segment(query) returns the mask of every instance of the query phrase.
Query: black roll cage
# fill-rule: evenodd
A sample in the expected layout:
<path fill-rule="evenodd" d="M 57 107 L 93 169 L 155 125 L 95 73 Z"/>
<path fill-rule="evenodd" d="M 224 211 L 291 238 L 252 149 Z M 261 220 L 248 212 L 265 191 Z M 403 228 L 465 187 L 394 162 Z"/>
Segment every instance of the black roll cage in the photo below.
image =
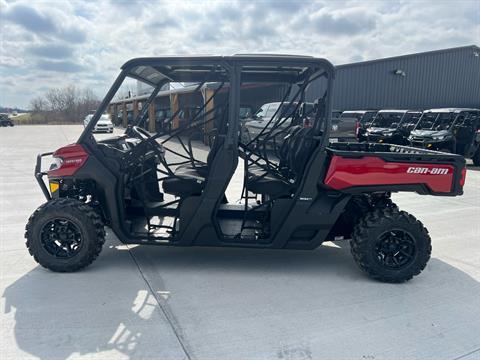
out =
<path fill-rule="evenodd" d="M 448 112 L 442 111 L 431 111 L 423 112 L 421 116 L 419 118 L 413 130 L 416 130 L 418 125 L 419 125 L 422 120 L 424 115 L 429 114 L 437 114 L 434 121 L 433 122 L 431 128 L 422 130 L 433 130 L 434 126 L 437 122 L 438 119 L 441 114 L 446 113 L 452 115 L 452 119 L 447 129 L 448 130 L 452 129 L 454 125 L 456 125 L 459 118 L 461 114 L 467 113 L 467 115 L 464 120 L 465 120 L 470 116 L 472 112 L 478 112 L 478 110 L 474 109 L 463 109 L 459 111 L 452 111 Z"/>
<path fill-rule="evenodd" d="M 325 102 L 325 121 L 321 124 L 315 124 L 315 134 L 321 133 L 325 135 L 321 144 L 322 150 L 327 146 L 329 137 L 331 117 L 331 101 L 333 82 L 335 71 L 333 65 L 325 59 L 303 56 L 275 55 L 234 55 L 232 56 L 208 56 L 186 57 L 180 56 L 132 59 L 123 65 L 121 71 L 77 141 L 77 143 L 92 143 L 92 131 L 125 79 L 129 77 L 151 85 L 154 89 L 134 122 L 137 125 L 142 123 L 148 111 L 148 106 L 155 98 L 163 85 L 169 82 L 196 82 L 200 83 L 199 87 L 208 82 L 225 82 L 230 80 L 230 91 L 235 94 L 231 97 L 236 99 L 236 93 L 240 91 L 240 82 L 252 81 L 257 82 L 300 82 L 311 75 L 311 69 L 315 69 L 327 78 L 327 92 Z M 239 124 L 238 117 L 238 111 L 239 103 L 232 105 L 229 100 L 229 116 L 231 125 L 228 130 L 227 143 L 232 145 L 234 140 L 233 136 Z M 154 75 L 158 75 L 159 81 L 152 81 L 153 77 L 142 76 L 139 69 L 155 69 Z M 239 70 L 241 78 L 236 84 L 232 84 L 231 73 L 234 68 Z M 174 71 L 175 66 L 187 66 L 191 71 Z M 286 71 L 303 67 L 308 71 L 296 73 Z M 212 67 L 209 71 L 204 70 L 206 66 Z M 223 68 L 225 72 L 219 72 L 218 68 Z M 243 71 L 248 67 L 250 71 Z M 323 129 L 319 128 L 323 124 Z"/>
<path fill-rule="evenodd" d="M 222 136 L 221 152 L 214 156 L 202 194 L 163 204 L 162 213 L 180 220 L 184 225 L 175 235 L 179 245 L 190 245 L 194 239 L 218 239 L 215 234 L 220 234 L 219 226 L 212 217 L 219 208 L 227 186 L 232 177 L 238 161 L 240 124 L 239 115 L 241 84 L 251 82 L 262 83 L 288 83 L 309 85 L 312 78 L 326 77 L 326 90 L 324 96 L 320 98 L 322 111 L 317 113 L 316 120 L 312 129 L 312 134 L 318 142 L 305 169 L 305 176 L 298 179 L 298 185 L 288 204 L 286 213 L 276 213 L 275 219 L 285 217 L 284 221 L 275 222 L 275 230 L 270 247 L 280 248 L 286 246 L 286 239 L 274 235 L 293 231 L 297 226 L 294 219 L 301 218 L 305 224 L 311 222 L 312 215 L 304 216 L 298 215 L 306 211 L 305 204 L 297 199 L 315 199 L 319 191 L 316 182 L 326 167 L 311 167 L 313 163 L 325 164 L 326 153 L 331 125 L 331 98 L 335 72 L 332 64 L 326 60 L 311 57 L 274 55 L 237 55 L 226 57 L 178 57 L 142 58 L 130 60 L 124 66 L 77 142 L 97 156 L 93 156 L 80 176 L 86 176 L 100 183 L 105 193 L 106 211 L 116 234 L 123 242 L 138 243 L 148 240 L 150 235 L 129 234 L 124 222 L 125 212 L 122 206 L 123 190 L 109 166 L 100 153 L 96 142 L 92 135 L 92 131 L 99 118 L 105 111 L 123 82 L 127 76 L 145 82 L 155 88 L 147 101 L 152 102 L 163 84 L 170 82 L 197 82 L 199 87 L 208 82 L 213 82 L 218 84 L 229 83 L 226 111 L 221 113 L 228 117 L 228 126 Z M 334 222 L 346 197 L 335 200 L 335 209 L 329 222 Z M 144 103 L 141 112 L 134 121 L 135 125 L 141 124 L 145 117 L 149 103 Z M 324 229 L 316 236 L 317 240 L 308 246 L 317 246 L 326 234 Z M 185 145 L 188 156 L 182 156 L 187 162 L 195 162 Z M 182 205 L 171 211 L 168 206 L 179 201 Z M 178 128 L 171 136 L 175 136 L 186 128 Z M 158 138 L 162 134 L 155 134 L 149 141 Z M 175 176 L 171 170 L 164 175 Z M 208 240 L 208 244 L 215 244 L 216 240 Z M 93 177 L 92 166 L 98 174 Z M 133 129 L 127 126 L 126 135 Z M 195 117 L 200 114 L 203 109 L 199 109 Z M 107 187 L 107 183 L 117 185 Z M 285 204 L 285 199 L 279 201 Z M 154 83 L 151 79 L 159 80 Z"/>

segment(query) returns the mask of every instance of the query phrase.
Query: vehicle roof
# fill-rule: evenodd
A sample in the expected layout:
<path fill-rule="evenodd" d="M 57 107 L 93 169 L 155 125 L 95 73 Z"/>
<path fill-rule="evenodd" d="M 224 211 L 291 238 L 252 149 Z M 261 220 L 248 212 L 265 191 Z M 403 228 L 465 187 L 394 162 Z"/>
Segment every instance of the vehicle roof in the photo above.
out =
<path fill-rule="evenodd" d="M 281 102 L 268 102 L 270 103 L 266 103 L 262 104 L 262 106 L 269 105 L 279 105 L 283 103 Z M 287 101 L 283 102 L 284 105 L 288 105 L 289 103 L 289 101 Z M 313 104 L 312 102 L 303 102 L 306 104 L 310 104 L 314 105 Z M 295 101 L 291 104 L 298 104 L 298 101 Z"/>
<path fill-rule="evenodd" d="M 128 61 L 122 66 L 122 70 L 126 71 L 128 76 L 144 82 L 153 86 L 167 82 L 196 82 L 200 81 L 219 82 L 228 80 L 226 68 L 233 65 L 242 65 L 242 82 L 253 81 L 288 82 L 302 81 L 307 74 L 308 69 L 316 71 L 325 71 L 332 77 L 335 71 L 333 66 L 327 59 L 296 55 L 243 55 L 239 54 L 230 56 L 171 56 L 135 58 Z"/>
<path fill-rule="evenodd" d="M 381 110 L 379 110 L 378 113 L 405 113 L 409 111 L 407 110 L 403 110 L 393 109 L 391 110 L 385 109 Z"/>
<path fill-rule="evenodd" d="M 456 113 L 464 111 L 480 111 L 479 109 L 471 108 L 438 108 L 436 109 L 430 109 L 423 111 L 425 112 L 429 112 L 448 113 Z"/>
<path fill-rule="evenodd" d="M 346 111 L 342 111 L 344 112 L 341 114 L 357 113 L 366 114 L 364 113 L 371 112 L 378 112 L 378 110 L 350 110 Z"/>

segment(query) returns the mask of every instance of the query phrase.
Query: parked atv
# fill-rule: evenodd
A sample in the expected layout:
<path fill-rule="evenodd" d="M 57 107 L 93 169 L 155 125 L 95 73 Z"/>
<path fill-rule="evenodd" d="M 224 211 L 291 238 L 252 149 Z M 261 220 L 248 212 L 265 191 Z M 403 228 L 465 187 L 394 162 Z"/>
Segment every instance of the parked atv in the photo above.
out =
<path fill-rule="evenodd" d="M 458 154 L 472 159 L 475 165 L 480 166 L 480 109 L 446 108 L 448 109 L 433 109 L 424 111 L 409 138 L 410 144 L 416 147 Z"/>
<path fill-rule="evenodd" d="M 385 143 L 403 145 L 408 145 L 408 137 L 410 132 L 417 122 L 421 114 L 421 111 L 395 110 L 380 110 L 375 116 L 371 124 L 366 130 L 365 137 L 366 135 L 366 141 L 371 142 Z"/>
<path fill-rule="evenodd" d="M 280 249 L 314 249 L 326 241 L 349 239 L 354 260 L 371 278 L 389 282 L 403 282 L 419 274 L 425 267 L 431 255 L 431 240 L 425 227 L 415 217 L 399 209 L 390 199 L 391 192 L 405 191 L 440 196 L 461 196 L 465 178 L 465 160 L 460 156 L 394 145 L 362 143 L 328 143 L 331 124 L 331 102 L 334 68 L 327 60 L 304 56 L 236 55 L 227 57 L 175 57 L 141 58 L 128 61 L 77 142 L 38 157 L 35 171 L 38 182 L 47 200 L 31 216 L 26 226 L 27 247 L 34 259 L 48 269 L 61 272 L 80 270 L 93 262 L 99 254 L 105 241 L 104 227 L 109 226 L 122 243 L 167 246 L 211 246 Z M 150 134 L 141 127 L 147 116 L 147 110 L 161 88 L 169 82 L 192 82 L 201 85 L 216 82 L 218 86 L 184 128 L 172 130 L 171 134 Z M 134 122 L 123 135 L 99 141 L 92 136 L 92 131 L 127 76 L 151 85 L 153 90 Z M 280 97 L 279 116 L 271 118 L 262 131 L 245 143 L 239 135 L 239 108 L 242 101 L 240 94 L 242 83 L 257 83 L 289 84 Z M 312 126 L 307 128 L 294 124 L 288 111 L 292 105 L 304 103 L 306 89 L 314 81 L 323 82 L 325 91 L 317 95 Z M 226 193 L 240 159 L 243 163 L 243 202 L 229 202 Z M 204 145 L 186 137 L 196 128 L 213 127 L 211 147 L 207 155 Z M 260 151 L 280 127 L 286 133 L 278 157 Z M 53 165 L 47 172 L 41 169 L 46 156 L 53 156 Z M 281 127 L 290 119 L 291 126 Z"/>
<path fill-rule="evenodd" d="M 8 127 L 8 126 L 12 127 L 14 126 L 13 122 L 9 119 L 8 114 L 0 114 L 0 127 Z"/>

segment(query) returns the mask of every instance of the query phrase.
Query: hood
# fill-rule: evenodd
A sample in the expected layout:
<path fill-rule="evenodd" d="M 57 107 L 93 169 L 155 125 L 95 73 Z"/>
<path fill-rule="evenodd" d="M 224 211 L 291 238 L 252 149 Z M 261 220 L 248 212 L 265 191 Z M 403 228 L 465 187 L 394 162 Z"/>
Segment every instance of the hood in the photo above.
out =
<path fill-rule="evenodd" d="M 411 132 L 411 136 L 418 137 L 427 137 L 425 138 L 435 137 L 446 136 L 452 134 L 447 130 L 415 130 Z"/>
<path fill-rule="evenodd" d="M 373 127 L 367 129 L 368 132 L 374 134 L 382 134 L 388 132 L 393 132 L 397 129 L 391 128 Z"/>
<path fill-rule="evenodd" d="M 99 119 L 97 123 L 97 124 L 108 125 L 113 123 L 108 119 Z"/>

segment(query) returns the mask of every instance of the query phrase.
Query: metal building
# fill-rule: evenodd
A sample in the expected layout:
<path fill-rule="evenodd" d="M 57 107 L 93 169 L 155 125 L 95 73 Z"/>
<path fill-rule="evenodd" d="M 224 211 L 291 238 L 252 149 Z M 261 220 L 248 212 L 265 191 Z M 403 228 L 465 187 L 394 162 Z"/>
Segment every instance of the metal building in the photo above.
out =
<path fill-rule="evenodd" d="M 461 107 L 480 108 L 480 49 L 477 45 L 454 48 L 407 55 L 370 61 L 361 62 L 337 66 L 337 72 L 334 84 L 333 107 L 340 110 L 375 109 L 395 108 L 400 109 L 422 109 L 448 107 Z M 320 84 L 312 84 L 308 98 L 318 97 L 321 90 Z"/>

